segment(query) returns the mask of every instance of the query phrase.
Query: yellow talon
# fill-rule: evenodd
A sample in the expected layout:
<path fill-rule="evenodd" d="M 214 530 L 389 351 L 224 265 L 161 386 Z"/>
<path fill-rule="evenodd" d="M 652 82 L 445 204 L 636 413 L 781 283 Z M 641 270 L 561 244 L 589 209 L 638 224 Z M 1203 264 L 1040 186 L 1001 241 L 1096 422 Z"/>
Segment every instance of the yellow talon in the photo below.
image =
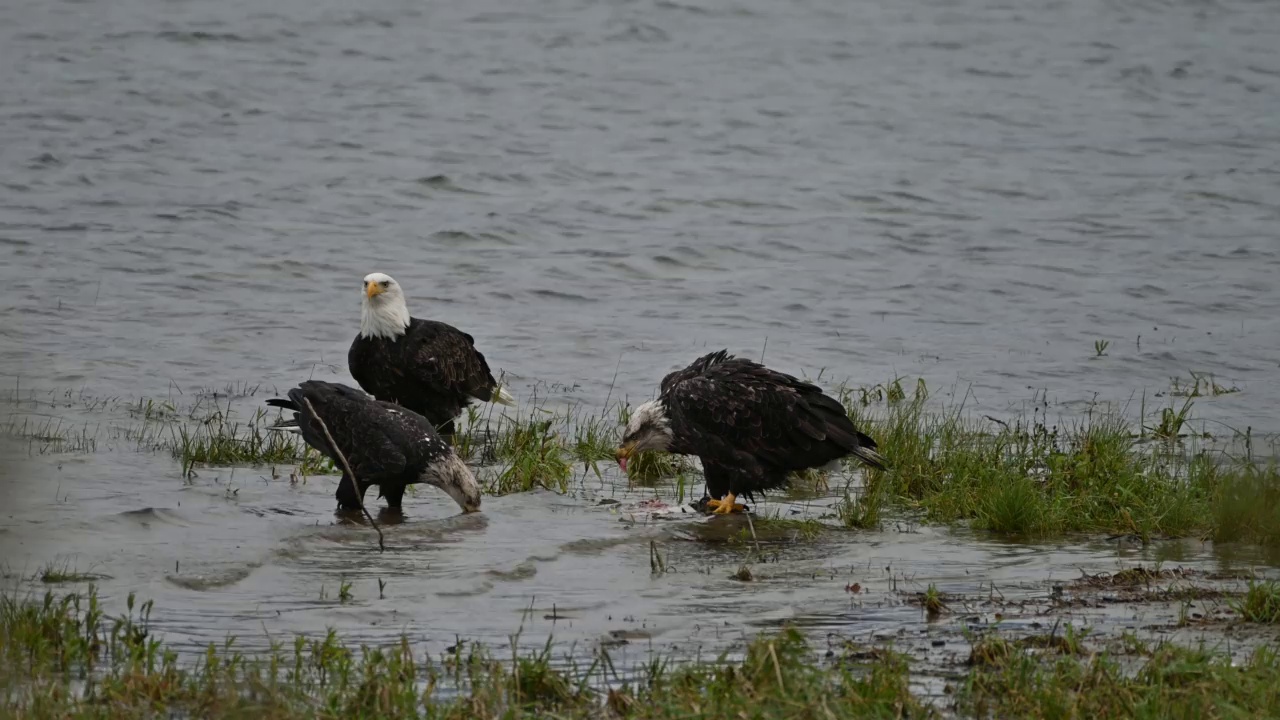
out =
<path fill-rule="evenodd" d="M 729 514 L 735 512 L 745 511 L 745 505 L 735 502 L 736 498 L 732 492 L 726 494 L 722 501 L 712 498 L 707 501 L 708 507 L 713 509 L 714 514 Z"/>

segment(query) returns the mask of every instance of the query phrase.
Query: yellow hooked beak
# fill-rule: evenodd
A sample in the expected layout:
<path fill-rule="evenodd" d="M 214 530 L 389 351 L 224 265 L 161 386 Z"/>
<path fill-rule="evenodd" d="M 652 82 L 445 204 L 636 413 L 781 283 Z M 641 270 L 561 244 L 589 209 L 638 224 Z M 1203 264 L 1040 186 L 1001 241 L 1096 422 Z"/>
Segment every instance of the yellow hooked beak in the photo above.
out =
<path fill-rule="evenodd" d="M 375 281 L 366 283 L 366 298 L 371 299 L 375 296 L 385 292 L 385 291 L 378 282 Z"/>
<path fill-rule="evenodd" d="M 626 473 L 628 460 L 633 455 L 634 449 L 634 443 L 628 443 L 618 448 L 616 452 L 616 459 L 621 472 Z"/>

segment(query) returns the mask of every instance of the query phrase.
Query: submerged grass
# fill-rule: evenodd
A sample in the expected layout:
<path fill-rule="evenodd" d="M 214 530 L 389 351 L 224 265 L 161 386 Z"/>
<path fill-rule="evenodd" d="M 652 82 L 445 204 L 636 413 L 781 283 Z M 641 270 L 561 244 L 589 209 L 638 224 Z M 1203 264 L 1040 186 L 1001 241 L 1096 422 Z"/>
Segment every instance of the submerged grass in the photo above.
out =
<path fill-rule="evenodd" d="M 71 453 L 91 453 L 103 449 L 125 448 L 145 452 L 168 452 L 181 463 L 183 475 L 189 477 L 197 466 L 291 464 L 305 461 L 307 448 L 296 435 L 267 430 L 280 416 L 270 417 L 260 408 L 241 421 L 236 415 L 231 401 L 252 396 L 259 388 L 246 385 L 233 391 L 200 393 L 181 406 L 173 399 L 142 399 L 128 403 L 115 398 L 96 398 L 70 392 L 38 394 L 10 400 L 18 412 L 0 427 L 0 435 L 25 439 L 32 454 Z M 54 415 L 64 411 L 104 415 L 101 421 L 72 423 Z"/>
<path fill-rule="evenodd" d="M 1011 537 L 1044 537 L 1073 532 L 1123 533 L 1142 537 L 1203 535 L 1219 542 L 1244 541 L 1280 545 L 1280 471 L 1274 461 L 1253 460 L 1251 432 L 1239 435 L 1248 449 L 1242 458 L 1195 449 L 1208 438 L 1192 428 L 1193 397 L 1179 398 L 1149 416 L 1144 407 L 1137 420 L 1097 410 L 1072 420 L 1051 424 L 1043 410 L 1005 420 L 933 403 L 922 380 L 912 386 L 897 378 L 881 385 L 834 390 L 858 426 L 874 438 L 891 467 L 884 472 L 847 462 L 858 474 L 838 476 L 816 471 L 798 474 L 782 498 L 795 500 L 834 493 L 846 496 L 836 510 L 845 527 L 878 529 L 889 511 L 904 511 L 934 523 L 962 523 Z M 472 406 L 453 439 L 458 453 L 482 470 L 478 473 L 491 495 L 542 489 L 566 492 L 575 476 L 605 478 L 630 406 L 618 400 L 597 410 L 543 406 L 534 396 L 517 416 L 503 413 L 495 406 Z M 202 396 L 189 408 L 170 400 L 115 404 L 139 425 L 108 430 L 143 449 L 171 451 L 187 476 L 199 465 L 294 464 L 302 475 L 333 472 L 332 464 L 306 448 L 296 436 L 266 430 L 276 420 L 259 411 L 237 421 L 229 392 Z M 32 407 L 32 416 L 10 419 L 6 432 L 25 438 L 41 451 L 93 450 L 101 432 L 95 426 L 51 419 L 53 409 L 66 405 L 98 412 L 111 403 L 66 394 Z M 680 503 L 695 499 L 703 480 L 691 458 L 647 451 L 634 457 L 627 468 L 630 485 L 673 494 Z M 1217 392 L 1210 381 L 1200 380 L 1209 395 Z M 239 395 L 250 396 L 258 389 L 246 387 Z"/>
<path fill-rule="evenodd" d="M 67 562 L 50 562 L 41 569 L 37 576 L 42 583 L 49 584 L 79 583 L 102 579 L 102 576 L 94 573 L 79 571 Z"/>
<path fill-rule="evenodd" d="M 307 448 L 295 434 L 270 431 L 266 411 L 260 410 L 243 423 L 236 421 L 229 405 L 226 409 L 213 412 L 197 423 L 178 423 L 173 426 L 172 452 L 182 463 L 184 477 L 188 476 L 196 465 L 225 466 L 243 464 L 281 464 L 307 462 Z"/>
<path fill-rule="evenodd" d="M 603 648 L 588 665 L 553 657 L 551 641 L 537 651 L 497 655 L 482 646 L 466 642 L 437 658 L 418 652 L 408 638 L 377 647 L 348 645 L 333 630 L 318 638 L 298 637 L 260 654 L 240 653 L 233 638 L 207 647 L 195 660 L 183 659 L 152 633 L 150 602 L 137 607 L 131 595 L 125 615 L 109 619 L 92 587 L 87 594 L 22 599 L 0 596 L 0 716 L 34 718 L 148 718 L 158 716 L 310 718 L 631 718 L 660 720 L 697 717 L 804 718 L 1054 717 L 1173 718 L 1255 717 L 1270 714 L 1280 701 L 1280 659 L 1272 649 L 1259 649 L 1243 664 L 1204 650 L 1169 645 L 1140 649 L 1145 663 L 1121 662 L 1106 653 L 1091 654 L 1080 642 L 1085 635 L 1068 627 L 1064 634 L 1013 641 L 991 633 L 974 641 L 968 668 L 953 677 L 954 695 L 922 698 L 912 692 L 910 657 L 882 648 L 824 661 L 797 630 L 790 628 L 751 639 L 737 660 L 679 661 L 659 657 L 620 672 Z"/>

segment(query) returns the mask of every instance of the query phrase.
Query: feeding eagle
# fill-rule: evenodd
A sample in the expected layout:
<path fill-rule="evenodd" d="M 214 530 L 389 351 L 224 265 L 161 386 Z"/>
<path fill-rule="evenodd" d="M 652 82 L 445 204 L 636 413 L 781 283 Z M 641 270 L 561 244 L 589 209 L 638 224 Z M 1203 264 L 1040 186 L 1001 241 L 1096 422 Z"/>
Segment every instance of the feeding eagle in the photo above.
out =
<path fill-rule="evenodd" d="M 686 368 L 670 373 L 662 380 L 658 399 L 639 405 L 631 416 L 616 458 L 625 472 L 627 460 L 638 451 L 657 450 L 700 457 L 712 508 L 719 515 L 742 509 L 734 500 L 785 485 L 790 472 L 820 467 L 851 454 L 875 468 L 884 469 L 884 458 L 876 452 L 876 442 L 856 429 L 840 402 L 824 394 L 820 388 L 747 359 L 732 357 L 722 350 L 699 358 Z"/>
<path fill-rule="evenodd" d="M 479 488 L 471 472 L 425 417 L 396 404 L 377 400 L 354 388 L 341 384 L 307 380 L 288 392 L 288 399 L 274 398 L 266 401 L 268 405 L 295 411 L 294 420 L 272 428 L 300 433 L 306 442 L 340 465 L 340 459 L 331 448 L 323 430 L 304 401 L 309 401 L 356 475 L 359 491 L 344 470 L 336 499 L 344 510 L 358 509 L 368 485 L 377 485 L 390 508 L 400 508 L 406 486 L 415 483 L 427 483 L 442 489 L 467 513 L 479 511 L 481 502 Z"/>
<path fill-rule="evenodd" d="M 371 273 L 364 278 L 360 332 L 351 346 L 348 355 L 349 371 L 360 387 L 380 400 L 394 402 L 428 418 L 444 436 L 453 436 L 454 421 L 466 406 L 475 400 L 513 405 L 515 399 L 494 380 L 484 356 L 475 348 L 472 336 L 446 323 L 410 317 L 402 289 L 394 279 L 382 273 Z"/>

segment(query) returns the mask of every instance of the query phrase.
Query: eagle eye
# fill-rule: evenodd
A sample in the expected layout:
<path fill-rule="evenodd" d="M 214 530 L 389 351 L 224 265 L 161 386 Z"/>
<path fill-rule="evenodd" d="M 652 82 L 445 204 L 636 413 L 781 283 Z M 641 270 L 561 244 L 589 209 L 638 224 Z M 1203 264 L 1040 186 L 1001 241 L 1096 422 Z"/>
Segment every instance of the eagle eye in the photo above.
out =
<path fill-rule="evenodd" d="M 389 281 L 381 281 L 380 285 L 384 288 L 390 287 L 389 286 Z"/>

